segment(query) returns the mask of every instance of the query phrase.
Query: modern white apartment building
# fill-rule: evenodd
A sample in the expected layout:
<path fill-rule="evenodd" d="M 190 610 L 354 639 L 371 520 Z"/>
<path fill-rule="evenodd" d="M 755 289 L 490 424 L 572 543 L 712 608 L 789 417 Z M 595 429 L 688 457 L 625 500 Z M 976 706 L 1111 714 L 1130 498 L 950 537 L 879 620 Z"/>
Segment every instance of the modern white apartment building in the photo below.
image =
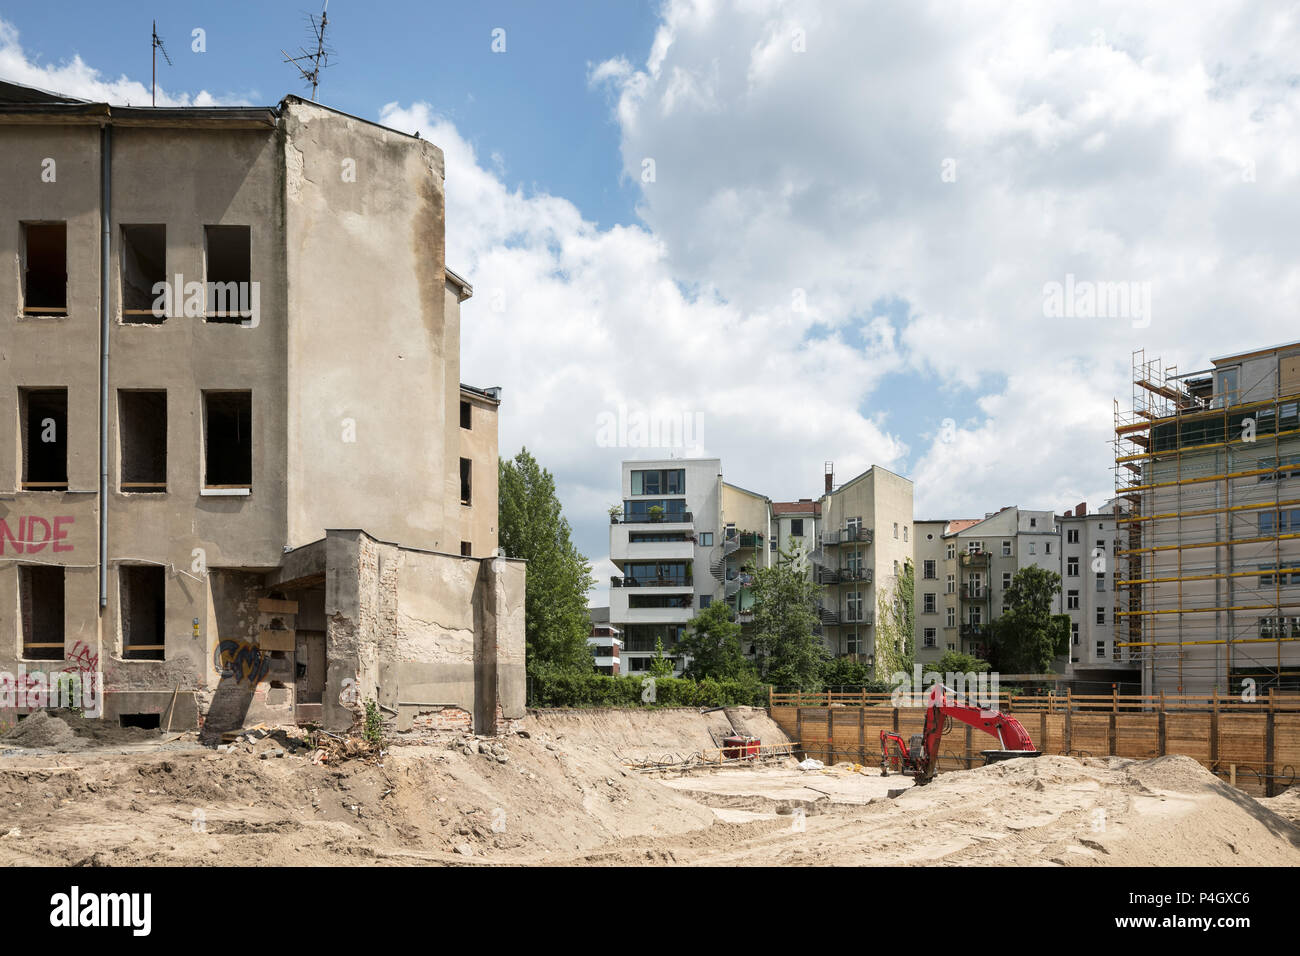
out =
<path fill-rule="evenodd" d="M 666 654 L 675 657 L 679 674 L 685 664 L 675 652 L 686 623 L 720 594 L 724 586 L 710 571 L 722 548 L 722 512 L 723 490 L 720 459 L 671 459 L 623 462 L 621 471 L 622 511 L 611 516 L 610 559 L 620 573 L 611 579 L 609 623 L 621 631 L 624 644 L 621 672 L 634 674 L 646 671 L 660 640 Z"/>

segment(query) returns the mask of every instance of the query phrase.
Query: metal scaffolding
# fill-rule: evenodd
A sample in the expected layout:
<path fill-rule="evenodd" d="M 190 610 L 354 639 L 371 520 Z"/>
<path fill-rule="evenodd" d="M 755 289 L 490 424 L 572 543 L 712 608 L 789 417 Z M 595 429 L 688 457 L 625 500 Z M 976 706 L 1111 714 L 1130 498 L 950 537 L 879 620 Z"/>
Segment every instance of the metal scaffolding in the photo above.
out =
<path fill-rule="evenodd" d="M 1177 692 L 1240 691 L 1247 678 L 1262 688 L 1300 686 L 1300 501 L 1300 394 L 1283 394 L 1282 379 L 1239 382 L 1234 392 L 1215 384 L 1214 369 L 1185 375 L 1138 350 L 1132 356 L 1132 402 L 1127 411 L 1114 402 L 1115 494 L 1128 502 L 1128 514 L 1116 513 L 1121 543 L 1116 553 L 1116 655 L 1140 664 L 1145 692 L 1167 689 Z"/>

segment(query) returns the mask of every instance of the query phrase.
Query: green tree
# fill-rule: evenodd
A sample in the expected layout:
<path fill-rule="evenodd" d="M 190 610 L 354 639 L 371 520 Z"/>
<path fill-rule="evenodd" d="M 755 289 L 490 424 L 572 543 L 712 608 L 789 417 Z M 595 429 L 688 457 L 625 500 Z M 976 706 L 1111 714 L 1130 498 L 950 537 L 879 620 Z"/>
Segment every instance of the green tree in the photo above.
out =
<path fill-rule="evenodd" d="M 593 663 L 585 638 L 591 633 L 585 595 L 594 583 L 589 562 L 572 544 L 570 523 L 563 517 L 553 477 L 523 448 L 513 461 L 502 459 L 499 464 L 499 541 L 507 556 L 526 559 L 525 628 L 527 647 L 526 667 L 530 677 L 551 671 L 592 671 Z"/>
<path fill-rule="evenodd" d="M 991 663 L 997 670 L 1008 673 L 1039 674 L 1049 672 L 1054 657 L 1067 651 L 1070 629 L 1068 615 L 1051 613 L 1052 598 L 1060 593 L 1062 579 L 1058 573 L 1035 566 L 1028 566 L 1017 571 L 1005 593 L 1003 613 L 990 624 Z"/>
<path fill-rule="evenodd" d="M 875 647 L 875 676 L 877 680 L 889 681 L 895 673 L 911 673 L 913 667 L 915 614 L 914 609 L 915 586 L 914 567 L 911 560 L 907 560 L 892 587 L 882 588 L 878 600 Z"/>
<path fill-rule="evenodd" d="M 690 660 L 684 675 L 694 679 L 712 678 L 716 680 L 736 679 L 753 670 L 744 656 L 740 640 L 742 626 L 734 621 L 732 609 L 724 602 L 718 601 L 701 610 L 689 623 L 679 645 L 680 652 Z"/>
<path fill-rule="evenodd" d="M 754 641 L 760 677 L 768 683 L 814 689 L 820 688 L 820 667 L 828 655 L 820 637 L 812 632 L 818 621 L 816 606 L 823 588 L 807 578 L 806 556 L 781 552 L 775 566 L 758 569 L 753 575 L 754 615 Z"/>
<path fill-rule="evenodd" d="M 648 669 L 652 677 L 659 679 L 672 677 L 675 669 L 675 664 L 673 660 L 665 656 L 662 637 L 656 637 L 656 643 L 654 655 L 650 660 Z"/>
<path fill-rule="evenodd" d="M 989 662 L 958 651 L 948 651 L 932 667 L 926 669 L 942 674 L 952 674 L 981 673 L 988 671 L 991 666 Z"/>

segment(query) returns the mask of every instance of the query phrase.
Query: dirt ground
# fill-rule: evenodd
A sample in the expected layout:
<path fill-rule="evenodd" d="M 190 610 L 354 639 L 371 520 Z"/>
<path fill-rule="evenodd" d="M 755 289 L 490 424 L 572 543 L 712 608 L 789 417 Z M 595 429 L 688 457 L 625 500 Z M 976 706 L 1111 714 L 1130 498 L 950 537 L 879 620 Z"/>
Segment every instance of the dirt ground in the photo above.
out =
<path fill-rule="evenodd" d="M 68 752 L 17 748 L 7 739 L 0 757 L 0 864 L 162 865 L 177 864 L 330 865 L 364 864 L 767 865 L 1300 865 L 1300 789 L 1262 801 L 1230 788 L 1188 758 L 1173 756 L 1142 762 L 1116 758 L 1079 760 L 1051 755 L 941 775 L 926 787 L 853 764 L 802 772 L 791 759 L 720 769 L 640 772 L 631 766 L 645 761 L 678 762 L 710 750 L 725 732 L 748 732 L 772 744 L 786 739 L 762 710 L 742 708 L 702 715 L 692 710 L 531 712 L 518 734 L 486 739 L 453 733 L 390 746 L 379 760 L 351 759 L 319 766 L 282 734 L 220 752 L 180 737 L 67 744 Z"/>

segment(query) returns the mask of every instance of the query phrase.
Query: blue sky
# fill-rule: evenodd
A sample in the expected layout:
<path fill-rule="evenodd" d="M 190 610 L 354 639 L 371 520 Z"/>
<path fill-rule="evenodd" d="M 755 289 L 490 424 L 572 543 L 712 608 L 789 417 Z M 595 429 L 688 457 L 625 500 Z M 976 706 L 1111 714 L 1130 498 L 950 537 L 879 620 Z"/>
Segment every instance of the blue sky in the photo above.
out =
<path fill-rule="evenodd" d="M 1114 398 L 1128 403 L 1133 350 L 1186 370 L 1205 368 L 1211 357 L 1296 339 L 1300 276 L 1300 9 L 1167 0 L 1072 3 L 1067 0 L 693 0 L 437 4 L 332 0 L 330 41 L 337 58 L 323 76 L 321 102 L 426 137 L 445 151 L 448 263 L 477 290 L 463 310 L 462 379 L 505 389 L 499 435 L 504 456 L 526 444 L 552 472 L 579 545 L 607 575 L 608 505 L 617 500 L 620 460 L 677 455 L 721 456 L 728 479 L 781 500 L 818 494 L 827 459 L 843 480 L 877 463 L 914 480 L 917 517 L 977 517 L 1006 505 L 1060 509 L 1110 496 Z M 156 12 L 175 65 L 160 68 L 160 88 L 176 102 L 273 102 L 305 88 L 279 52 L 306 43 L 305 5 L 172 2 Z M 150 10 L 117 4 L 0 5 L 0 76 L 99 100 L 147 99 Z M 700 415 L 704 426 L 698 447 L 670 449 L 602 447 L 597 420 L 621 408 L 662 417 Z M 1066 281 L 1130 283 L 1150 296 L 1150 312 L 1089 316 L 1050 313 L 1045 290 Z M 206 53 L 190 52 L 193 29 L 206 30 Z M 506 52 L 491 51 L 495 28 L 505 29 Z"/>
<path fill-rule="evenodd" d="M 508 181 L 570 198 L 586 216 L 604 226 L 635 221 L 635 184 L 620 181 L 619 138 L 604 94 L 587 86 L 587 64 L 648 48 L 655 28 L 657 4 L 645 0 L 585 1 L 563 4 L 558 15 L 546 4 L 534 2 L 447 3 L 330 1 L 327 39 L 337 54 L 323 75 L 320 99 L 339 109 L 373 120 L 383 102 L 425 100 L 435 105 L 472 141 L 504 157 Z M 308 13 L 320 13 L 319 4 L 288 2 L 201 2 L 175 0 L 154 6 L 78 2 L 1 4 L 0 16 L 18 29 L 26 53 L 42 62 L 58 62 L 77 55 L 106 75 L 122 74 L 149 83 L 151 17 L 155 17 L 173 65 L 159 61 L 159 86 L 166 90 L 192 92 L 204 89 L 218 97 L 272 105 L 287 93 L 306 94 L 307 88 L 279 52 L 309 45 Z M 506 29 L 506 53 L 491 52 L 492 30 Z M 206 53 L 192 51 L 194 28 L 206 30 Z"/>

